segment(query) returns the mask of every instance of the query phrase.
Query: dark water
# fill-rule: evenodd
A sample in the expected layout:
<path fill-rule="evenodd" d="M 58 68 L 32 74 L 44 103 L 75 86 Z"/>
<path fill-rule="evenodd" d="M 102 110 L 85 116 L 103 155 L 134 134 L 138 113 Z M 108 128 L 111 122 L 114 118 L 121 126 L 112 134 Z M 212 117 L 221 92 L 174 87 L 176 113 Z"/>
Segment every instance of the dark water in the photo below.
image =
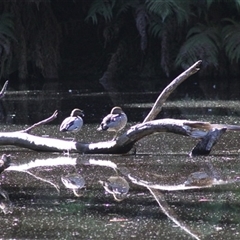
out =
<path fill-rule="evenodd" d="M 9 194 L 9 200 L 2 199 L 0 216 L 1 238 L 6 239 L 220 239 L 240 239 L 240 179 L 239 133 L 233 132 L 227 132 L 212 150 L 210 156 L 190 158 L 188 154 L 195 145 L 197 140 L 177 135 L 164 133 L 147 137 L 136 143 L 136 155 L 81 155 L 75 154 L 67 155 L 56 153 L 38 153 L 10 146 L 0 146 L 1 153 L 11 153 L 13 165 L 0 175 L 1 181 L 1 188 Z M 239 110 L 240 102 L 207 102 L 181 101 L 167 103 L 164 115 L 168 117 L 182 118 L 220 123 L 239 124 Z M 187 189 L 183 190 L 180 188 L 190 173 L 201 171 L 207 168 L 210 164 L 224 182 L 210 187 Z M 113 195 L 105 191 L 99 181 L 105 181 L 111 176 L 120 176 L 125 178 L 129 184 L 130 188 L 126 198 L 119 202 L 115 201 Z M 60 178 L 70 174 L 79 174 L 85 179 L 86 187 L 81 197 L 76 197 L 71 189 L 66 188 Z M 113 138 L 108 134 L 103 134 L 96 131 L 97 123 L 88 123 L 86 118 L 86 123 L 78 137 L 81 141 L 94 142 Z M 42 126 L 32 132 L 33 134 L 61 138 L 65 135 L 58 132 L 58 125 L 53 124 L 46 126 Z M 133 121 L 130 120 L 128 127 L 135 124 L 136 119 L 145 114 L 150 105 L 138 102 L 124 105 L 129 111 L 134 108 L 139 110 Z M 3 124 L 0 131 L 14 131 L 27 127 L 22 125 Z M 148 189 L 145 183 L 157 186 L 162 190 L 152 188 Z M 117 171 L 112 168 L 115 163 Z"/>

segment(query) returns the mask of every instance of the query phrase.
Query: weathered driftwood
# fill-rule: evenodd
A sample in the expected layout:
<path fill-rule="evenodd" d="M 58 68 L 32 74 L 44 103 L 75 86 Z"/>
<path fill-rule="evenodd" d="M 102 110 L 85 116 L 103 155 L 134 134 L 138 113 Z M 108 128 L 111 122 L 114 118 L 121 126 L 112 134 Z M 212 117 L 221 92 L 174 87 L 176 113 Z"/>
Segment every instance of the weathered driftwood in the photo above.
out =
<path fill-rule="evenodd" d="M 34 150 L 39 151 L 45 151 L 60 152 L 64 151 L 84 153 L 126 153 L 131 150 L 131 149 L 136 142 L 144 137 L 157 132 L 170 132 L 187 136 L 197 137 L 201 137 L 205 136 L 207 132 L 202 130 L 195 130 L 192 128 L 185 125 L 186 120 L 166 119 L 159 119 L 155 120 L 133 126 L 123 134 L 115 141 L 111 141 L 94 143 L 84 143 L 72 141 L 69 141 L 51 138 L 36 136 L 29 134 L 29 129 L 16 132 L 5 132 L 0 133 L 0 145 L 13 145 Z M 190 121 L 193 124 L 198 122 Z"/>
<path fill-rule="evenodd" d="M 161 110 L 164 103 L 171 93 L 185 80 L 189 77 L 194 74 L 200 70 L 200 66 L 202 62 L 203 61 L 199 60 L 176 78 L 164 89 L 157 99 L 148 115 L 147 116 L 144 120 L 143 122 L 146 122 L 155 119 L 157 115 Z"/>
<path fill-rule="evenodd" d="M 30 133 L 32 129 L 49 122 L 53 120 L 57 117 L 58 112 L 56 110 L 52 116 L 35 124 L 32 126 L 24 130 L 15 132 L 5 132 L 0 133 L 0 145 L 12 145 L 37 151 L 62 152 L 64 151 L 81 153 L 102 154 L 108 153 L 119 154 L 128 153 L 133 147 L 136 142 L 145 137 L 154 133 L 163 132 L 169 132 L 201 139 L 200 143 L 193 149 L 191 155 L 204 155 L 209 154 L 214 145 L 226 130 L 240 130 L 240 126 L 217 124 L 211 124 L 207 122 L 202 122 L 173 119 L 161 119 L 153 120 L 161 110 L 163 104 L 171 93 L 175 90 L 177 86 L 190 76 L 198 71 L 200 68 L 201 61 L 198 61 L 175 79 L 165 88 L 156 101 L 148 116 L 144 119 L 143 123 L 139 124 L 133 126 L 115 140 L 111 141 L 92 143 L 86 143 L 49 138 L 31 135 Z M 4 94 L 6 87 L 5 85 L 1 93 Z"/>

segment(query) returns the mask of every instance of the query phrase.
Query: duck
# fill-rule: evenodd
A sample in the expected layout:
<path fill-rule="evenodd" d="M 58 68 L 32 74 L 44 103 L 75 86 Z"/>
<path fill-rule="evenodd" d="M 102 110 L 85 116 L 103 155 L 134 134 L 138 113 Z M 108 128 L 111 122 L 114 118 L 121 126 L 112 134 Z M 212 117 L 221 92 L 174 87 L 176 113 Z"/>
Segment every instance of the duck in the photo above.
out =
<path fill-rule="evenodd" d="M 113 140 L 115 140 L 118 133 L 121 130 L 126 126 L 127 122 L 128 121 L 127 116 L 124 112 L 121 107 L 117 106 L 116 106 L 112 108 L 110 113 L 104 117 L 100 125 L 97 129 L 99 131 L 111 131 L 115 132 L 115 137 L 114 135 Z"/>
<path fill-rule="evenodd" d="M 63 132 L 72 132 L 76 134 L 82 127 L 83 125 L 83 121 L 82 117 L 84 117 L 84 115 L 83 110 L 79 109 L 80 108 L 76 108 L 74 109 L 73 109 L 69 117 L 65 118 L 61 124 L 60 127 L 60 131 Z"/>

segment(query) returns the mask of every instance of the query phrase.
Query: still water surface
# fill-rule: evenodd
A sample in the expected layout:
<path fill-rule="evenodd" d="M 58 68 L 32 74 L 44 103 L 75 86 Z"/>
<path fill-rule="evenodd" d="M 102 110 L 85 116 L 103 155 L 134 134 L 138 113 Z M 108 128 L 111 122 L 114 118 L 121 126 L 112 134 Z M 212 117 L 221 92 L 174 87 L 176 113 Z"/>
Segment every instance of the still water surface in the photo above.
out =
<path fill-rule="evenodd" d="M 136 143 L 136 155 L 83 155 L 73 154 L 67 155 L 56 153 L 39 153 L 4 145 L 0 149 L 1 153 L 11 154 L 14 165 L 0 175 L 2 188 L 9 194 L 9 201 L 2 199 L 0 216 L 1 238 L 6 239 L 219 239 L 240 239 L 240 184 L 238 180 L 240 176 L 239 133 L 233 132 L 227 132 L 212 150 L 210 156 L 190 158 L 188 154 L 195 145 L 198 140 L 182 136 L 163 133 L 147 137 Z M 182 190 L 174 189 L 174 186 L 182 185 L 190 173 L 204 170 L 210 164 L 217 171 L 222 180 L 227 181 L 223 184 L 215 185 L 211 187 Z M 233 110 L 229 107 L 229 114 L 223 116 L 215 107 L 201 115 L 186 109 L 180 111 L 186 119 L 207 121 L 219 123 L 239 124 L 238 109 Z M 129 184 L 130 188 L 126 198 L 119 202 L 114 199 L 113 195 L 105 190 L 99 181 L 106 181 L 111 176 L 120 176 L 125 178 Z M 113 135 L 96 132 L 97 123 L 91 124 L 86 123 L 78 137 L 80 141 L 89 142 L 94 142 L 111 139 Z M 82 189 L 82 197 L 76 197 L 71 189 L 65 187 L 60 178 L 71 174 L 80 174 L 86 182 L 86 189 Z M 42 126 L 32 132 L 37 135 L 48 135 L 51 137 L 62 138 L 66 136 L 58 131 L 58 125 Z M 169 186 L 169 190 L 153 190 L 154 194 L 170 215 L 165 214 L 149 189 L 145 186 L 138 184 L 138 181 L 163 186 Z M 22 129 L 26 127 L 21 125 L 1 125 L 1 131 L 13 131 Z M 123 172 L 113 169 L 114 163 Z M 130 173 L 135 182 L 125 172 Z M 178 220 L 178 225 L 171 217 Z M 130 122 L 128 126 L 135 124 L 135 122 Z M 173 107 L 178 106 L 178 102 Z"/>

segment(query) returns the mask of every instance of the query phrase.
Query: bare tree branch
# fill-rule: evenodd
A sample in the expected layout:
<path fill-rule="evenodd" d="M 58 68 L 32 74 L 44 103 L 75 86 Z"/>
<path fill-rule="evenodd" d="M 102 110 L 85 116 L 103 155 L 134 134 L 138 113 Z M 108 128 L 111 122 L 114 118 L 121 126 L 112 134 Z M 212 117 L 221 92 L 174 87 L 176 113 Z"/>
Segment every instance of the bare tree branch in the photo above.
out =
<path fill-rule="evenodd" d="M 148 115 L 147 116 L 142 123 L 155 119 L 158 114 L 161 110 L 164 103 L 171 93 L 185 80 L 189 77 L 194 74 L 200 70 L 200 66 L 202 62 L 202 60 L 199 60 L 176 78 L 164 89 L 157 99 Z"/>
<path fill-rule="evenodd" d="M 4 85 L 0 93 L 0 98 L 1 100 L 4 96 L 5 95 L 8 84 L 8 80 L 7 80 Z"/>
<path fill-rule="evenodd" d="M 28 128 L 24 130 L 20 131 L 26 133 L 30 133 L 32 129 L 36 128 L 37 127 L 48 123 L 52 121 L 57 118 L 58 113 L 57 109 L 53 114 L 53 115 L 48 118 L 43 120 L 39 122 L 34 124 Z"/>

